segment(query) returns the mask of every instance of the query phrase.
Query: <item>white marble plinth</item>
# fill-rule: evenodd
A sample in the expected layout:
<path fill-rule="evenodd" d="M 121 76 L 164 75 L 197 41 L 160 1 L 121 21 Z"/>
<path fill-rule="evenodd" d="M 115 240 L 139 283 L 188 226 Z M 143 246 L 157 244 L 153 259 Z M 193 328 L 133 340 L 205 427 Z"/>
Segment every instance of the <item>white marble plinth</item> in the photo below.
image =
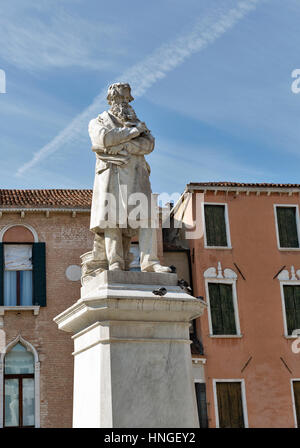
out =
<path fill-rule="evenodd" d="M 74 333 L 74 384 L 73 427 L 137 428 L 142 427 L 199 427 L 198 420 L 195 393 L 193 381 L 189 334 L 189 322 L 203 313 L 205 306 L 204 302 L 188 295 L 178 286 L 176 274 L 166 274 L 112 271 L 105 271 L 81 289 L 81 298 L 72 306 L 54 319 L 60 329 Z M 168 292 L 164 297 L 153 295 L 152 290 L 164 285 Z"/>

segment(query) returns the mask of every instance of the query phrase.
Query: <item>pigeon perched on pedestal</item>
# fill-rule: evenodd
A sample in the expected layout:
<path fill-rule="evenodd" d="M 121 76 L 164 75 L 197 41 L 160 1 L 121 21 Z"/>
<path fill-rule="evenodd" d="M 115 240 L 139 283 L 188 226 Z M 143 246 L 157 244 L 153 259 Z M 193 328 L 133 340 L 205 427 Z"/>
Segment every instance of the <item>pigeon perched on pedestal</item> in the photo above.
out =
<path fill-rule="evenodd" d="M 155 295 L 159 296 L 163 296 L 167 293 L 167 289 L 163 287 L 161 287 L 161 288 L 153 290 L 152 293 Z"/>
<path fill-rule="evenodd" d="M 192 290 L 190 286 L 188 284 L 184 279 L 182 279 L 178 281 L 178 286 L 180 286 L 187 294 L 192 295 Z"/>

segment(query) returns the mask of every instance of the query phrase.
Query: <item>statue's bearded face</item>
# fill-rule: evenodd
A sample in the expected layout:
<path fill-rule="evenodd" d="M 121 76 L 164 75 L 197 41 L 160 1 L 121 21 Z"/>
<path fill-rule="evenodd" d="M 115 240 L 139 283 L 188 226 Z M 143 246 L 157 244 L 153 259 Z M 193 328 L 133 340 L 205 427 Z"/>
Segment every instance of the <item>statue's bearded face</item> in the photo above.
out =
<path fill-rule="evenodd" d="M 134 110 L 127 102 L 122 102 L 124 103 L 112 103 L 110 110 L 111 113 L 115 116 L 123 123 L 127 123 L 131 122 L 132 123 L 136 123 L 138 120 Z"/>
<path fill-rule="evenodd" d="M 121 85 L 120 88 L 118 85 L 118 90 L 117 94 L 113 95 L 110 101 L 111 106 L 109 111 L 115 116 L 123 123 L 137 123 L 138 119 L 133 108 L 130 106 L 129 101 L 131 101 L 131 95 L 130 88 L 125 85 Z"/>

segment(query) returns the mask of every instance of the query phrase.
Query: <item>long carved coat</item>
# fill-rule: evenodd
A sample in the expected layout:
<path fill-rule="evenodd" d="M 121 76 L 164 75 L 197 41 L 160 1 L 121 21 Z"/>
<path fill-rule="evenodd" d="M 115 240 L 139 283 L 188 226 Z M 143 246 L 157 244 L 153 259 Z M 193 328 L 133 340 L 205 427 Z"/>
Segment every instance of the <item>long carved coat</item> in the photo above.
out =
<path fill-rule="evenodd" d="M 89 122 L 89 133 L 92 143 L 92 148 L 96 155 L 96 166 L 92 202 L 90 229 L 97 233 L 102 233 L 104 229 L 118 226 L 136 228 L 150 223 L 151 187 L 149 178 L 150 168 L 143 155 L 153 152 L 154 146 L 154 137 L 149 133 L 140 135 L 138 130 L 134 127 L 126 127 L 114 116 L 109 112 L 105 112 Z M 127 216 L 138 204 L 137 197 L 131 197 L 134 204 L 128 204 L 129 196 L 135 193 L 143 193 L 148 200 L 148 210 L 143 206 L 143 213 L 135 219 L 131 219 L 128 226 Z M 110 154 L 110 149 L 118 147 L 118 155 Z M 114 198 L 113 202 L 107 194 L 112 194 Z"/>

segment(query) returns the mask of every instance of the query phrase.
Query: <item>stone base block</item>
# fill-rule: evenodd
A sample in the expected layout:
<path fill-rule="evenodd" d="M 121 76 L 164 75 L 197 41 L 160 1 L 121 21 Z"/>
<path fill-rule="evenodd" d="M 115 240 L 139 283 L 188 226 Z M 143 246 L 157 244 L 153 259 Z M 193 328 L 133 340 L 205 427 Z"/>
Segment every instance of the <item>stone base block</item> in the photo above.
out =
<path fill-rule="evenodd" d="M 74 333 L 74 400 L 73 427 L 135 428 L 142 427 L 170 428 L 183 427 L 198 427 L 198 421 L 195 392 L 193 384 L 189 334 L 190 320 L 201 315 L 205 307 L 205 303 L 184 293 L 177 285 L 177 274 L 167 274 L 108 271 L 101 274 L 82 288 L 82 297 L 74 305 L 54 319 L 60 328 Z M 167 290 L 167 294 L 162 297 L 154 295 L 152 291 L 163 285 Z"/>

